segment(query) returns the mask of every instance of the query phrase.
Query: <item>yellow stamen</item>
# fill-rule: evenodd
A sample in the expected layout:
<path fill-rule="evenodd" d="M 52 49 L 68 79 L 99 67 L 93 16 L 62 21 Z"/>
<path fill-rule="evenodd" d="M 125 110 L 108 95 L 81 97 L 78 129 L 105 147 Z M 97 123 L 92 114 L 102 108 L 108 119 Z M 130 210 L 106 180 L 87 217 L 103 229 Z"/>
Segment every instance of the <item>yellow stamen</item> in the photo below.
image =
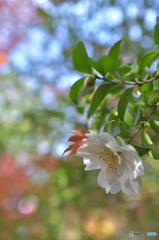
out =
<path fill-rule="evenodd" d="M 110 162 L 109 163 L 109 165 L 108 163 L 109 168 L 115 168 L 116 171 L 118 167 L 118 156 L 114 154 L 114 152 L 110 149 L 106 147 L 104 147 L 104 150 L 99 157 L 99 159 L 105 162 L 106 163 Z"/>

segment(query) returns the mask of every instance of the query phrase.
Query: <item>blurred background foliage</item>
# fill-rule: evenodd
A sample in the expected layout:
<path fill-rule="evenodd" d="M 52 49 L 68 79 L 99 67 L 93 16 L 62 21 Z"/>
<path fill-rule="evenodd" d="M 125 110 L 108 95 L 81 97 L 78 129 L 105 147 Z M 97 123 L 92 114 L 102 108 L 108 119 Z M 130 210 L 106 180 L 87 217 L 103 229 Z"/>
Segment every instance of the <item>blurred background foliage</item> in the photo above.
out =
<path fill-rule="evenodd" d="M 98 171 L 86 172 L 80 158 L 72 156 L 67 163 L 62 156 L 63 151 L 67 146 L 67 140 L 70 135 L 69 130 L 87 128 L 85 113 L 81 116 L 82 106 L 78 107 L 78 113 L 68 96 L 70 87 L 76 80 L 80 78 L 81 74 L 73 69 L 73 65 L 71 61 L 72 49 L 80 39 L 84 42 L 90 57 L 97 57 L 108 52 L 111 45 L 121 38 L 126 37 L 121 52 L 122 57 L 125 62 L 140 58 L 145 52 L 156 49 L 153 40 L 153 30 L 158 13 L 159 5 L 158 0 L 140 0 L 136 1 L 120 0 L 99 0 L 95 1 L 87 0 L 22 0 L 1 0 L 0 5 L 0 116 L 0 127 L 1 131 L 0 138 L 0 203 L 1 207 L 0 224 L 0 239 L 13 240 L 63 240 L 84 240 L 108 239 L 112 240 L 129 239 L 129 231 L 157 232 L 159 219 L 159 179 L 158 175 L 159 165 L 157 161 L 145 158 L 150 161 L 155 170 L 147 170 L 143 182 L 143 192 L 131 197 L 125 195 L 121 192 L 115 195 L 106 194 L 104 189 L 100 188 L 96 182 Z"/>

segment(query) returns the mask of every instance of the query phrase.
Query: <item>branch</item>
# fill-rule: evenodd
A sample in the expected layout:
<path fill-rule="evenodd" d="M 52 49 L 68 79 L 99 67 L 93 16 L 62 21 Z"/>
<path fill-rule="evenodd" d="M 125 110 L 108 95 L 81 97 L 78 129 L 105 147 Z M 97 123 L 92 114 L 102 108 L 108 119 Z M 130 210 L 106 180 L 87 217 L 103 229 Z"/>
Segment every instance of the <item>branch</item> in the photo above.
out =
<path fill-rule="evenodd" d="M 157 77 L 152 78 L 140 83 L 137 83 L 137 85 L 142 86 L 143 84 L 151 82 L 159 78 L 159 75 L 155 76 Z"/>
<path fill-rule="evenodd" d="M 118 83 L 116 81 L 105 79 L 107 78 L 98 77 L 100 76 L 95 75 L 96 78 L 100 80 L 102 80 L 108 82 L 113 83 L 117 85 Z"/>
<path fill-rule="evenodd" d="M 113 80 L 109 80 L 103 77 L 103 78 L 96 75 L 96 77 L 97 79 L 112 83 L 116 84 L 117 85 L 128 85 L 141 86 L 147 83 L 152 82 L 157 79 L 159 78 L 159 75 L 153 78 L 147 80 L 143 82 L 134 82 L 136 83 L 132 82 L 118 82 Z"/>
<path fill-rule="evenodd" d="M 150 113 L 145 120 L 145 122 L 144 120 L 141 124 L 141 126 L 134 134 L 129 140 L 128 142 L 132 142 L 131 141 L 139 131 L 143 128 L 144 128 L 144 127 L 146 123 L 149 119 L 150 117 L 158 106 L 159 106 L 159 102 L 158 102 Z"/>

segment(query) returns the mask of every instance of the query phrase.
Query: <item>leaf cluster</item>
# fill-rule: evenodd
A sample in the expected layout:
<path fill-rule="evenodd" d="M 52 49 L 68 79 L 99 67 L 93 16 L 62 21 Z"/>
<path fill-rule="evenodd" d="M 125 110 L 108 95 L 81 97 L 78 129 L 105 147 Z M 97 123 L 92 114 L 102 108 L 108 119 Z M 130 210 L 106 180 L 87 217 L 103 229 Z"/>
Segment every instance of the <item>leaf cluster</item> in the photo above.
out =
<path fill-rule="evenodd" d="M 108 132 L 115 136 L 120 136 L 131 144 L 130 142 L 135 138 L 136 134 L 140 135 L 142 142 L 142 146 L 132 144 L 137 150 L 140 156 L 141 156 L 147 153 L 155 159 L 159 159 L 158 141 L 159 125 L 159 113 L 158 109 L 159 101 L 159 62 L 158 64 L 159 53 L 157 50 L 147 52 L 140 60 L 134 59 L 134 61 L 124 65 L 120 56 L 120 51 L 121 45 L 124 39 L 121 39 L 114 44 L 110 49 L 108 55 L 104 55 L 97 59 L 93 59 L 88 56 L 87 51 L 83 43 L 84 42 L 79 42 L 75 47 L 73 51 L 73 58 L 72 58 L 75 69 L 92 77 L 96 82 L 96 86 L 93 87 L 93 93 L 86 95 L 84 100 L 77 109 L 82 113 L 86 107 L 86 105 L 89 105 L 89 109 L 87 112 L 87 120 L 92 119 L 92 129 L 97 131 L 101 128 L 102 124 L 105 124 L 103 130 Z M 78 104 L 78 98 L 80 98 L 80 92 L 84 86 L 84 81 L 87 76 L 76 81 L 71 88 L 70 95 L 71 100 L 76 104 Z M 155 27 L 154 36 L 154 40 L 157 45 L 159 45 L 159 24 L 157 23 Z M 152 65 L 154 62 L 158 65 L 154 71 Z"/>

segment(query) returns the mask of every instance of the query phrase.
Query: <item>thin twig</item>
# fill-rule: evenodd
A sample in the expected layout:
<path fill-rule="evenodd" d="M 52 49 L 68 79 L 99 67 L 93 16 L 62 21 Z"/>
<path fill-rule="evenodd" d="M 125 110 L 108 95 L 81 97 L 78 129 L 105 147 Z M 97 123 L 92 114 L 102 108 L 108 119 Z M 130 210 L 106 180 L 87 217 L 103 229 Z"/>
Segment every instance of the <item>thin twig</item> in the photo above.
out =
<path fill-rule="evenodd" d="M 149 119 L 150 117 L 153 113 L 157 107 L 158 105 L 159 107 L 159 102 L 158 102 L 153 109 L 149 114 L 145 120 L 141 123 L 141 126 L 134 134 L 129 140 L 128 142 L 132 142 L 131 141 L 139 131 L 143 128 L 144 128 L 144 127 L 146 123 Z"/>
<path fill-rule="evenodd" d="M 108 80 L 108 79 L 97 76 L 95 77 L 100 80 L 101 80 L 112 83 L 117 84 L 117 82 L 112 80 Z"/>
<path fill-rule="evenodd" d="M 128 85 L 141 86 L 145 84 L 153 81 L 159 78 L 159 75 L 155 77 L 147 80 L 143 82 L 134 82 L 136 83 L 132 82 L 119 82 L 112 80 L 108 80 L 108 79 L 97 76 L 96 77 L 97 79 L 112 83 L 118 85 Z"/>

